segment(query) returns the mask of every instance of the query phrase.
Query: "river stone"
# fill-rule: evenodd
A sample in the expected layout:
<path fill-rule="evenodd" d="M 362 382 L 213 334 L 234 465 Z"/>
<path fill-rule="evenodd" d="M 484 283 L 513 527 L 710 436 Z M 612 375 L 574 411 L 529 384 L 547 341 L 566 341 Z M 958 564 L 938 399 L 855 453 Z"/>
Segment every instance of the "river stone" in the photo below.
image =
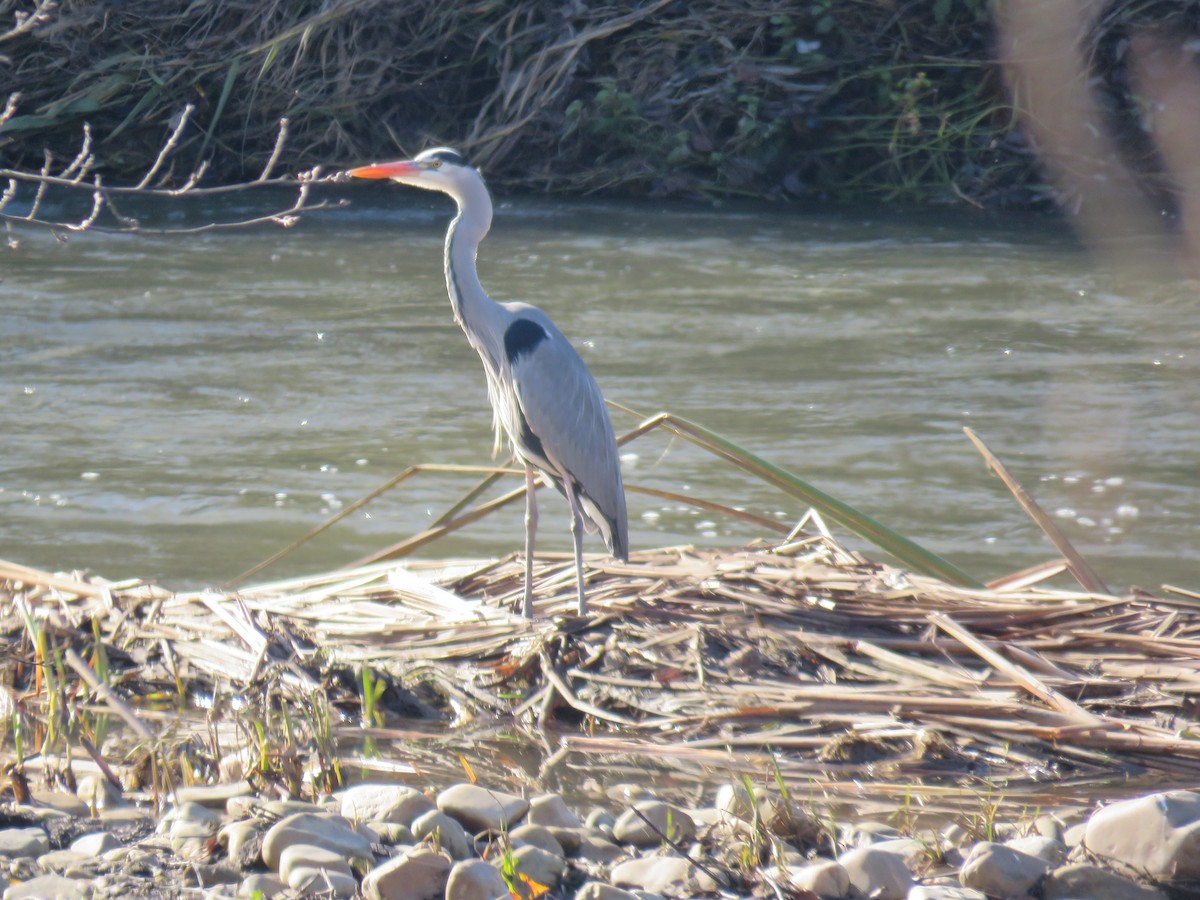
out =
<path fill-rule="evenodd" d="M 445 789 L 437 797 L 438 808 L 459 821 L 467 828 L 476 831 L 490 830 L 498 831 L 507 829 L 528 812 L 529 802 L 518 796 L 468 783 L 460 783 Z"/>
<path fill-rule="evenodd" d="M 237 898 L 253 898 L 258 897 L 267 898 L 267 900 L 287 890 L 287 885 L 276 875 L 272 873 L 256 873 L 248 876 L 239 883 L 236 894 Z"/>
<path fill-rule="evenodd" d="M 178 806 L 169 811 L 159 823 L 159 831 L 167 834 L 173 851 L 179 856 L 193 860 L 205 858 L 212 852 L 215 837 L 221 825 L 221 818 L 219 814 L 199 804 L 189 802 Z"/>
<path fill-rule="evenodd" d="M 609 863 L 627 855 L 623 848 L 609 840 L 600 833 L 592 832 L 585 832 L 582 836 L 579 844 L 572 853 L 573 858 L 598 863 Z"/>
<path fill-rule="evenodd" d="M 37 806 L 56 810 L 74 818 L 89 818 L 91 810 L 87 803 L 74 794 L 62 791 L 50 790 L 33 790 L 32 797 Z"/>
<path fill-rule="evenodd" d="M 1155 877 L 1184 879 L 1200 877 L 1200 793 L 1179 790 L 1158 793 L 1112 804 L 1093 813 L 1087 822 L 1083 842 L 1087 850 L 1100 857 L 1116 860 Z"/>
<path fill-rule="evenodd" d="M 398 822 L 381 822 L 377 821 L 372 824 L 372 828 L 377 832 L 380 842 L 387 845 L 412 845 L 418 842 L 409 826 Z"/>
<path fill-rule="evenodd" d="M 341 854 L 316 845 L 296 843 L 290 845 L 283 850 L 279 857 L 278 873 L 281 879 L 297 890 L 301 888 L 292 877 L 293 871 L 300 866 L 310 869 L 325 869 L 331 872 L 337 872 L 347 875 L 353 875 L 353 871 L 349 863 Z"/>
<path fill-rule="evenodd" d="M 585 820 L 585 827 L 609 833 L 616 822 L 616 816 L 610 811 L 606 809 L 597 807 L 590 810 Z"/>
<path fill-rule="evenodd" d="M 374 860 L 370 841 L 352 828 L 348 820 L 335 814 L 321 813 L 296 813 L 274 824 L 263 837 L 262 857 L 269 869 L 278 869 L 280 858 L 284 850 L 293 844 L 312 844 L 340 854 L 351 861 L 360 859 L 370 863 Z"/>
<path fill-rule="evenodd" d="M 968 853 L 959 873 L 959 880 L 963 886 L 977 889 L 990 896 L 1005 898 L 1012 897 L 1024 897 L 1051 867 L 1046 861 L 1001 844 L 989 842 L 978 842 Z"/>
<path fill-rule="evenodd" d="M 690 815 L 678 807 L 659 800 L 645 800 L 637 803 L 619 816 L 613 827 L 614 838 L 621 843 L 628 843 L 637 846 L 656 846 L 663 843 L 665 839 L 678 843 L 691 841 L 696 831 L 695 824 Z"/>
<path fill-rule="evenodd" d="M 212 809 L 225 811 L 230 799 L 254 794 L 252 788 L 248 781 L 241 780 L 235 782 L 181 787 L 175 790 L 175 804 L 180 805 L 191 802 L 197 803 Z"/>
<path fill-rule="evenodd" d="M 640 895 L 599 881 L 589 881 L 582 885 L 574 895 L 574 900 L 639 900 Z M 452 900 L 448 896 L 446 900 Z"/>
<path fill-rule="evenodd" d="M 372 869 L 362 881 L 362 894 L 369 900 L 441 900 L 446 887 L 452 863 L 447 856 L 424 847 L 417 847 Z"/>
<path fill-rule="evenodd" d="M 92 857 L 97 857 L 122 845 L 110 831 L 99 831 L 83 835 L 75 839 L 70 846 L 70 850 Z"/>
<path fill-rule="evenodd" d="M 40 827 L 31 826 L 29 827 L 16 827 L 0 829 L 0 857 L 16 858 L 21 857 L 39 857 L 49 851 L 49 840 L 46 831 Z"/>
<path fill-rule="evenodd" d="M 451 868 L 445 890 L 445 900 L 495 900 L 499 898 L 509 900 L 510 893 L 504 878 L 496 867 L 480 859 L 458 861 Z"/>
<path fill-rule="evenodd" d="M 987 900 L 987 896 L 978 890 L 952 885 L 916 885 L 909 891 L 906 900 Z"/>
<path fill-rule="evenodd" d="M 928 842 L 923 842 L 917 839 L 900 837 L 901 838 L 886 839 L 869 845 L 874 849 L 892 853 L 901 857 L 910 868 L 914 868 L 920 863 L 928 860 L 931 852 L 936 852 L 936 848 L 932 847 Z"/>
<path fill-rule="evenodd" d="M 560 856 L 534 845 L 528 844 L 514 850 L 512 854 L 513 865 L 517 873 L 524 876 L 536 884 L 550 888 L 556 887 L 565 869 L 565 862 Z"/>
<path fill-rule="evenodd" d="M 49 874 L 32 878 L 19 883 L 9 885 L 5 890 L 3 896 L 4 900 L 85 900 L 91 893 L 89 881 L 67 878 L 59 875 Z"/>
<path fill-rule="evenodd" d="M 744 785 L 737 783 L 727 783 L 719 786 L 716 792 L 713 807 L 722 813 L 744 819 L 750 818 L 753 812 L 752 801 L 748 790 Z"/>
<path fill-rule="evenodd" d="M 95 858 L 70 849 L 52 850 L 37 857 L 37 865 L 46 872 L 55 872 L 71 877 L 68 870 L 76 870 L 85 863 L 96 863 Z"/>
<path fill-rule="evenodd" d="M 512 830 L 509 836 L 513 846 L 530 845 L 538 847 L 561 858 L 565 855 L 563 846 L 547 827 L 535 824 L 525 824 Z"/>
<path fill-rule="evenodd" d="M 1036 834 L 1012 839 L 1005 842 L 1005 846 L 1018 851 L 1043 860 L 1052 866 L 1061 865 L 1066 857 L 1067 849 L 1059 840 L 1041 835 Z"/>
<path fill-rule="evenodd" d="M 546 832 L 554 838 L 565 853 L 573 853 L 580 845 L 584 836 L 588 831 L 585 827 L 569 828 L 553 826 L 538 826 L 545 828 Z"/>
<path fill-rule="evenodd" d="M 419 842 L 429 838 L 434 839 L 435 846 L 448 852 L 453 860 L 463 860 L 469 858 L 472 854 L 471 842 L 461 824 L 455 819 L 436 809 L 431 809 L 412 822 L 411 833 Z"/>
<path fill-rule="evenodd" d="M 122 791 L 105 777 L 95 774 L 87 774 L 79 779 L 76 786 L 76 795 L 88 808 L 89 812 L 93 810 L 99 810 L 114 806 L 122 805 L 123 801 Z"/>
<path fill-rule="evenodd" d="M 713 878 L 684 858 L 676 856 L 661 856 L 632 859 L 616 865 L 611 872 L 611 879 L 614 885 L 648 891 L 670 897 L 690 897 L 696 894 L 714 892 L 719 888 Z"/>
<path fill-rule="evenodd" d="M 287 883 L 288 887 L 307 896 L 318 896 L 324 898 L 354 898 L 358 893 L 358 883 L 356 877 L 340 872 L 335 872 L 319 866 L 296 865 L 290 872 L 290 877 Z"/>
<path fill-rule="evenodd" d="M 1116 873 L 1089 864 L 1078 864 L 1061 867 L 1051 872 L 1041 884 L 1041 895 L 1044 900 L 1071 900 L 1076 897 L 1088 900 L 1166 900 L 1166 895 L 1157 889 L 1146 887 Z"/>
<path fill-rule="evenodd" d="M 263 833 L 263 826 L 258 820 L 248 819 L 229 823 L 222 826 L 217 835 L 218 844 L 224 848 L 227 856 L 234 865 L 243 870 L 257 866 L 262 860 L 261 853 Z"/>
<path fill-rule="evenodd" d="M 851 884 L 849 874 L 841 864 L 833 860 L 819 860 L 804 866 L 789 866 L 784 869 L 786 880 L 797 889 L 810 892 L 823 900 L 827 898 L 843 898 L 849 896 Z"/>
<path fill-rule="evenodd" d="M 529 808 L 526 820 L 528 824 L 550 827 L 569 828 L 581 828 L 585 822 L 570 808 L 559 794 L 543 794 L 530 798 Z"/>
<path fill-rule="evenodd" d="M 913 883 L 913 878 L 902 857 L 894 853 L 878 850 L 871 845 L 850 850 L 838 857 L 838 862 L 845 868 L 853 885 L 865 894 L 875 900 L 904 900 Z"/>
<path fill-rule="evenodd" d="M 356 785 L 335 795 L 341 802 L 340 814 L 351 821 L 376 822 L 382 821 L 397 822 L 411 827 L 415 819 L 436 808 L 434 803 L 419 790 L 405 785 L 368 783 Z"/>

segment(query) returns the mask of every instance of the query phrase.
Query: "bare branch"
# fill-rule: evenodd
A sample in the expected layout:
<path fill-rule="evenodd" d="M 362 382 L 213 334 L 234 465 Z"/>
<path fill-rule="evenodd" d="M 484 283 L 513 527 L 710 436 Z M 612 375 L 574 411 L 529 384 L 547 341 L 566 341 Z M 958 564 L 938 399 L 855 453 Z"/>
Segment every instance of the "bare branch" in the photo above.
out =
<path fill-rule="evenodd" d="M 82 125 L 84 135 L 80 150 L 70 165 L 60 173 L 59 178 L 67 179 L 76 173 L 70 180 L 76 184 L 82 181 L 94 162 L 94 158 L 91 153 L 92 138 L 90 124 L 86 122 Z"/>
<path fill-rule="evenodd" d="M 185 106 L 175 127 L 162 147 L 155 161 L 147 171 L 139 183 L 135 186 L 135 190 L 140 190 L 145 188 L 164 162 L 166 158 L 175 147 L 195 107 L 190 103 Z"/>
<path fill-rule="evenodd" d="M 3 126 L 15 113 L 21 96 L 21 92 L 14 92 L 9 95 L 3 111 L 0 111 L 0 126 Z"/>
<path fill-rule="evenodd" d="M 14 13 L 14 24 L 6 31 L 0 33 L 0 43 L 7 41 L 31 30 L 49 20 L 49 15 L 57 6 L 56 0 L 40 0 L 31 12 L 18 11 Z"/>
<path fill-rule="evenodd" d="M 101 182 L 101 177 L 97 175 L 94 182 L 95 188 L 93 195 L 93 207 L 89 215 L 78 223 L 73 225 L 69 224 L 64 227 L 74 231 L 84 231 L 91 227 L 106 204 Z"/>
<path fill-rule="evenodd" d="M 286 117 L 280 119 L 279 129 L 274 147 L 270 156 L 262 172 L 257 180 L 259 182 L 267 181 L 273 168 L 277 162 L 285 143 L 288 131 L 289 121 Z"/>

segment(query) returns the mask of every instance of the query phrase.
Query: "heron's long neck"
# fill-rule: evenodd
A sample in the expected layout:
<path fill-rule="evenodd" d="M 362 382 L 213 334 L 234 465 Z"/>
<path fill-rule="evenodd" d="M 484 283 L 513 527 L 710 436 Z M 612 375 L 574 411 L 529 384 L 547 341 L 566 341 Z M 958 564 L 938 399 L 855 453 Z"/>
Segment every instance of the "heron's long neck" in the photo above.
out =
<path fill-rule="evenodd" d="M 485 292 L 478 278 L 476 260 L 478 246 L 489 230 L 492 216 L 492 204 L 485 188 L 480 184 L 478 191 L 459 199 L 459 215 L 450 223 L 445 242 L 445 268 L 447 287 L 455 318 L 475 345 L 478 336 L 493 333 L 502 310 Z"/>

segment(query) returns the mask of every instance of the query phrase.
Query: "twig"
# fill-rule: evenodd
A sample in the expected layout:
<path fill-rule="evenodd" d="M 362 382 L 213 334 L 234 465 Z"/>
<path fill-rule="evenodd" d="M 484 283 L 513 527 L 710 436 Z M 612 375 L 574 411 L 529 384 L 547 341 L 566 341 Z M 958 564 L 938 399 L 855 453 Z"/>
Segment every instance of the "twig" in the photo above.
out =
<path fill-rule="evenodd" d="M 129 725 L 140 738 L 146 741 L 154 741 L 155 736 L 141 720 L 129 705 L 116 694 L 109 685 L 101 681 L 91 668 L 78 654 L 74 649 L 67 648 L 63 657 L 68 664 L 89 686 L 103 700 Z"/>
<path fill-rule="evenodd" d="M 195 107 L 189 102 L 182 111 L 176 125 L 151 166 L 140 181 L 133 189 L 139 191 L 146 187 L 162 165 L 166 158 L 175 147 Z"/>
<path fill-rule="evenodd" d="M 280 119 L 279 129 L 272 152 L 262 172 L 256 181 L 261 183 L 268 180 L 271 172 L 276 164 L 284 146 L 287 136 L 289 124 L 289 119 L 285 117 Z"/>
<path fill-rule="evenodd" d="M 970 427 L 964 427 L 964 432 L 984 458 L 989 467 L 995 472 L 1017 501 L 1067 561 L 1069 569 L 1082 586 L 1093 593 L 1106 594 L 1111 593 L 1105 584 L 1078 552 L 1058 527 Z"/>

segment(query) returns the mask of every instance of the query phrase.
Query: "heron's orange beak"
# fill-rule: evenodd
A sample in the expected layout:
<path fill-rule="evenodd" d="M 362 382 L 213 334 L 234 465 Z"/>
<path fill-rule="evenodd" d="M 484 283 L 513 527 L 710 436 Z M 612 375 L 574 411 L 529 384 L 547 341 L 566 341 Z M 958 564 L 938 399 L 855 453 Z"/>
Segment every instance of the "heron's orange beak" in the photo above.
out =
<path fill-rule="evenodd" d="M 396 162 L 373 164 L 348 170 L 347 174 L 355 178 L 376 179 L 393 178 L 403 176 L 415 175 L 420 171 L 417 165 L 411 161 L 405 160 Z"/>

